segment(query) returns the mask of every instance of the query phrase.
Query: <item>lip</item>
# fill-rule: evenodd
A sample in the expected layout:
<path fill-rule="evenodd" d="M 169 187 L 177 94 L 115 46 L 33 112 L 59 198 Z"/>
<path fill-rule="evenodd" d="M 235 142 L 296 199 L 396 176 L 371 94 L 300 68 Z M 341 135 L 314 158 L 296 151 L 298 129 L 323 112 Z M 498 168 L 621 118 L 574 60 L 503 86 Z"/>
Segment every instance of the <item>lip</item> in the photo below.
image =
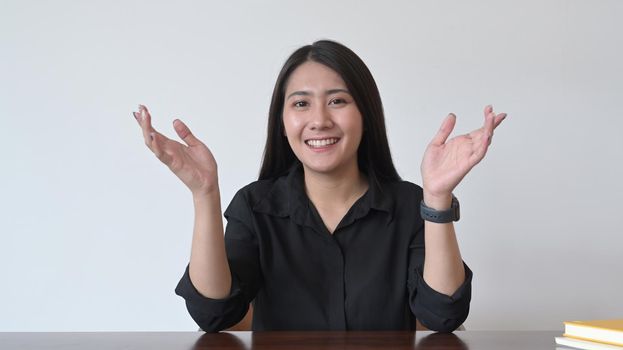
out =
<path fill-rule="evenodd" d="M 337 137 L 327 136 L 325 137 L 318 137 L 306 139 L 305 138 L 304 142 L 307 148 L 312 151 L 317 153 L 326 152 L 332 150 L 336 144 L 337 145 L 341 140 L 341 138 Z M 323 146 L 317 147 L 313 147 L 307 143 L 308 141 L 315 140 L 325 140 L 327 139 L 338 139 L 335 143 Z"/>

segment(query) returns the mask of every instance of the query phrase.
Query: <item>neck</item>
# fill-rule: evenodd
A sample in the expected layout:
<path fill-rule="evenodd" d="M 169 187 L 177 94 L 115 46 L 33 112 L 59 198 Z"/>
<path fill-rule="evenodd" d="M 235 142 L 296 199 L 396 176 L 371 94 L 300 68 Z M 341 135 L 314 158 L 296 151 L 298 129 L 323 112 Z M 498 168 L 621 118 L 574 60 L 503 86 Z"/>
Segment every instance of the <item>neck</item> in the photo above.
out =
<path fill-rule="evenodd" d="M 317 206 L 328 208 L 326 207 L 346 206 L 350 207 L 354 201 L 363 195 L 368 188 L 368 182 L 366 176 L 359 171 L 357 164 L 335 173 L 319 173 L 307 170 L 304 171 L 305 186 L 306 192 L 311 201 Z"/>

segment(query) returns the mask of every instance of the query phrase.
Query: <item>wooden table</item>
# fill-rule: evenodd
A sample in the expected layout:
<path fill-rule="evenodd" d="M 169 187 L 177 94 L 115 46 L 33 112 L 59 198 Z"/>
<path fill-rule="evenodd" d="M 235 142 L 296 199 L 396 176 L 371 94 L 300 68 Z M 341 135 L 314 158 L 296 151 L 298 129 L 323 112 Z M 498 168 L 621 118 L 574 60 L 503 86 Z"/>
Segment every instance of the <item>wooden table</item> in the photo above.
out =
<path fill-rule="evenodd" d="M 515 349 L 528 350 L 552 350 L 557 349 L 553 337 L 562 335 L 562 331 L 460 331 L 450 334 L 445 334 L 430 332 L 326 332 L 225 332 L 213 334 L 198 332 L 105 332 L 63 333 L 0 333 L 0 349 L 5 350 L 57 349 L 70 350 L 78 349 L 82 350 L 117 349 L 129 350 L 134 349 L 166 350 L 219 349 L 294 349 L 327 349 L 397 349 L 440 349 L 451 350 L 456 349 L 489 350 Z"/>

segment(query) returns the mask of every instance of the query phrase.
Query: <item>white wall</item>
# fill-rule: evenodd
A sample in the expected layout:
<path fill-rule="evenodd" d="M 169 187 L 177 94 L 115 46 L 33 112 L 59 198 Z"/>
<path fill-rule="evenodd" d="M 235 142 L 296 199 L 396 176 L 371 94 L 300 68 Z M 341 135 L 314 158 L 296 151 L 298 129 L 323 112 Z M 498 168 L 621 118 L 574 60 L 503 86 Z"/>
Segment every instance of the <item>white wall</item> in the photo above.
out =
<path fill-rule="evenodd" d="M 623 317 L 623 277 L 621 212 L 623 142 L 622 1 L 383 1 L 246 2 L 58 1 L 3 1 L 0 8 L 0 331 L 196 330 L 181 299 L 172 292 L 188 260 L 193 216 L 190 192 L 146 148 L 131 112 L 139 102 L 151 107 L 156 128 L 173 137 L 172 119 L 180 116 L 213 151 L 219 164 L 223 206 L 227 205 L 237 189 L 257 178 L 270 94 L 280 66 L 295 48 L 322 38 L 338 39 L 359 54 L 373 71 L 384 101 L 391 145 L 397 167 L 404 178 L 420 184 L 419 165 L 425 146 L 449 111 L 458 114 L 457 133 L 480 127 L 483 107 L 490 103 L 510 115 L 496 132 L 492 150 L 457 189 L 464 216 L 457 226 L 463 256 L 475 273 L 471 314 L 466 324 L 468 329 L 562 329 L 562 320 Z"/>

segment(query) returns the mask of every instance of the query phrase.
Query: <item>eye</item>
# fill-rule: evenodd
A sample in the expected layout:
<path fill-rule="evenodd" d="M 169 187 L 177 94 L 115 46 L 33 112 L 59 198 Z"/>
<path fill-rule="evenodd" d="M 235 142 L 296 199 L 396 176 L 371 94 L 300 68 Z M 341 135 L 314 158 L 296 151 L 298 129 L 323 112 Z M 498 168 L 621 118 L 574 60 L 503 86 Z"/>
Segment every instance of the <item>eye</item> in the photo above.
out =
<path fill-rule="evenodd" d="M 307 106 L 309 104 L 305 101 L 297 101 L 293 103 L 293 106 L 297 108 L 302 108 Z"/>
<path fill-rule="evenodd" d="M 336 99 L 332 99 L 329 103 L 330 104 L 343 104 L 347 102 L 344 99 L 340 98 L 334 98 Z"/>

